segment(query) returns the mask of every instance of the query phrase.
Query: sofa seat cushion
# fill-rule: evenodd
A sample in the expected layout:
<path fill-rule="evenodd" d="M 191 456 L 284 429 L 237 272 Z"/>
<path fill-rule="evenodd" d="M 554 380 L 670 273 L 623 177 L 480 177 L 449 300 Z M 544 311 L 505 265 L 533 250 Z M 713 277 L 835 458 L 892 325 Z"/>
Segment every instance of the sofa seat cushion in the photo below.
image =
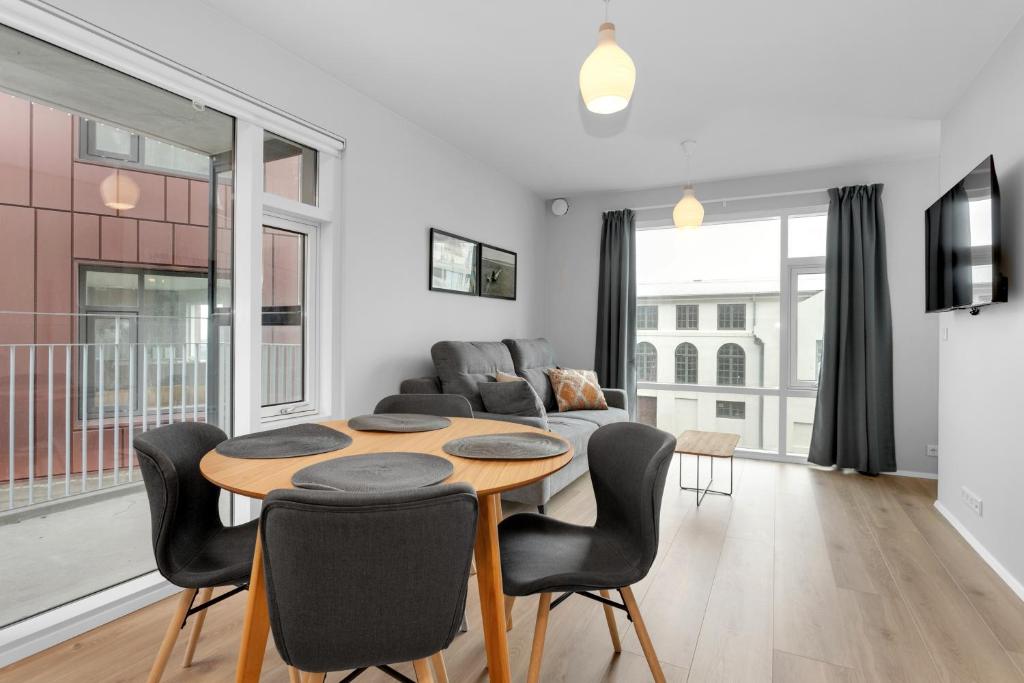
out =
<path fill-rule="evenodd" d="M 577 410 L 561 413 L 549 413 L 549 420 L 556 417 L 566 420 L 576 420 L 589 422 L 597 426 L 603 426 L 618 422 L 625 422 L 629 421 L 629 416 L 627 411 L 623 409 L 610 407 L 604 410 Z"/>
<path fill-rule="evenodd" d="M 515 369 L 508 349 L 502 342 L 475 342 L 443 341 L 432 345 L 431 355 L 444 393 L 462 395 L 468 399 L 474 411 L 485 411 L 484 405 L 478 387 L 479 382 L 492 382 L 499 371 L 515 375 Z"/>
<path fill-rule="evenodd" d="M 574 458 L 579 457 L 586 452 L 586 448 L 590 436 L 597 428 L 596 424 L 583 420 L 569 419 L 557 414 L 549 414 L 548 425 L 550 431 L 569 441 L 574 450 Z"/>

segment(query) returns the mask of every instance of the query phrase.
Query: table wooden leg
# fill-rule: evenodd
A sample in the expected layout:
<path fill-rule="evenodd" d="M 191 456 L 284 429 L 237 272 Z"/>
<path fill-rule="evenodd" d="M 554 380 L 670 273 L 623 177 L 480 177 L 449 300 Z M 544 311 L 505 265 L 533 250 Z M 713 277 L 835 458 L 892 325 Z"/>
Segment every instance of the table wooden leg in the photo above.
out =
<path fill-rule="evenodd" d="M 509 683 L 511 679 L 505 621 L 504 602 L 497 528 L 501 516 L 500 495 L 487 495 L 479 497 L 480 507 L 475 548 L 475 552 L 483 631 L 488 665 L 489 680 L 493 683 Z"/>
<path fill-rule="evenodd" d="M 262 547 L 259 533 L 257 533 L 251 573 L 250 577 L 245 615 L 243 620 L 241 644 L 238 657 L 235 679 L 236 683 L 255 683 L 259 681 L 269 632 L 269 617 L 262 557 Z"/>

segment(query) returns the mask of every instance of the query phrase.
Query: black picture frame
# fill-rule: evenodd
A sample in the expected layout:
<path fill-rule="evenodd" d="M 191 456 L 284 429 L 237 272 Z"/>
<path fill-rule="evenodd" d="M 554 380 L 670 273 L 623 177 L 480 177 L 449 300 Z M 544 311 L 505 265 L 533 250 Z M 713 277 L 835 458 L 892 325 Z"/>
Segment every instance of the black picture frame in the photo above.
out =
<path fill-rule="evenodd" d="M 517 274 L 518 256 L 516 252 L 481 242 L 479 250 L 479 264 L 478 268 L 480 296 L 484 297 L 514 301 L 517 297 Z M 511 278 L 507 277 L 510 268 Z M 488 258 L 488 251 L 493 255 Z"/>
<path fill-rule="evenodd" d="M 479 296 L 480 280 L 479 274 L 480 264 L 481 243 L 464 237 L 435 228 L 429 229 L 428 289 L 434 291 L 473 296 Z M 451 242 L 460 242 L 472 249 L 472 255 L 466 259 L 471 268 L 466 281 L 469 289 L 445 286 L 444 278 L 435 279 L 435 265 L 439 256 L 437 247 L 440 241 Z"/>

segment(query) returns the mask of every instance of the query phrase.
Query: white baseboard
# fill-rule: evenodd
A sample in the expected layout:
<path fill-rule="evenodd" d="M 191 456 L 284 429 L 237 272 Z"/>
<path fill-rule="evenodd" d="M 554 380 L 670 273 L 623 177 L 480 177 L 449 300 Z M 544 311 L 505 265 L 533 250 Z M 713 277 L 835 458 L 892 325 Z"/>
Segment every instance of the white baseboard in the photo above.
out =
<path fill-rule="evenodd" d="M 143 576 L 11 625 L 0 631 L 0 667 L 6 666 L 172 595 L 181 589 L 170 584 L 157 573 L 153 572 Z"/>
<path fill-rule="evenodd" d="M 943 516 L 979 555 L 1022 601 L 1024 601 L 1024 585 L 1007 570 L 954 515 L 937 499 L 933 505 L 939 513 Z"/>
<path fill-rule="evenodd" d="M 896 470 L 898 471 L 882 473 L 891 476 L 898 476 L 914 478 L 919 478 L 933 480 L 938 480 L 938 474 L 929 472 L 919 472 L 904 470 Z"/>

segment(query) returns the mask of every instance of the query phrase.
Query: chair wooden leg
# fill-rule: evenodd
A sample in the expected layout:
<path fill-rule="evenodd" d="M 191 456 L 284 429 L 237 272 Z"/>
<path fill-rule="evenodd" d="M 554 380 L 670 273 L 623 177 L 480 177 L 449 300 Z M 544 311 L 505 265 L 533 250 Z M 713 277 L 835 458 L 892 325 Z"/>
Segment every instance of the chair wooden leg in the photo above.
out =
<path fill-rule="evenodd" d="M 205 619 L 207 610 L 205 609 L 195 614 L 184 657 L 183 664 L 183 668 L 189 668 L 192 663 L 195 651 Z M 201 588 L 197 600 L 200 605 L 210 600 L 212 596 L 213 588 Z"/>
<path fill-rule="evenodd" d="M 413 662 L 417 683 L 435 683 L 434 678 L 431 672 L 430 663 L 429 659 L 424 658 L 416 660 Z"/>
<path fill-rule="evenodd" d="M 535 683 L 539 682 L 543 655 L 544 644 L 550 609 L 551 593 L 542 593 L 540 596 L 527 679 L 527 683 Z"/>
<path fill-rule="evenodd" d="M 288 666 L 287 668 L 289 676 L 289 683 L 302 683 L 301 676 L 299 670 L 292 666 Z"/>
<path fill-rule="evenodd" d="M 435 676 L 437 680 L 437 683 L 448 683 L 448 677 L 442 651 L 440 651 L 431 656 L 431 662 L 433 666 Z"/>
<path fill-rule="evenodd" d="M 312 673 L 306 672 L 304 676 L 302 683 L 324 683 L 326 677 L 326 673 Z"/>
<path fill-rule="evenodd" d="M 181 625 L 198 589 L 190 588 L 184 590 L 180 593 L 178 603 L 169 623 L 155 661 L 152 666 L 147 683 L 158 683 L 162 678 L 166 665 L 177 639 Z"/>
<path fill-rule="evenodd" d="M 617 653 L 621 653 L 622 649 L 612 606 L 604 605 L 603 608 L 614 650 Z M 610 598 L 608 590 L 599 590 L 601 596 L 607 599 Z"/>
<path fill-rule="evenodd" d="M 512 615 L 512 611 L 515 601 L 515 597 L 505 595 L 505 610 L 506 630 L 511 631 L 513 627 Z"/>
<path fill-rule="evenodd" d="M 665 677 L 648 632 L 641 615 L 631 587 L 623 587 L 620 591 L 633 622 L 636 633 L 651 671 L 655 683 L 665 683 Z"/>

